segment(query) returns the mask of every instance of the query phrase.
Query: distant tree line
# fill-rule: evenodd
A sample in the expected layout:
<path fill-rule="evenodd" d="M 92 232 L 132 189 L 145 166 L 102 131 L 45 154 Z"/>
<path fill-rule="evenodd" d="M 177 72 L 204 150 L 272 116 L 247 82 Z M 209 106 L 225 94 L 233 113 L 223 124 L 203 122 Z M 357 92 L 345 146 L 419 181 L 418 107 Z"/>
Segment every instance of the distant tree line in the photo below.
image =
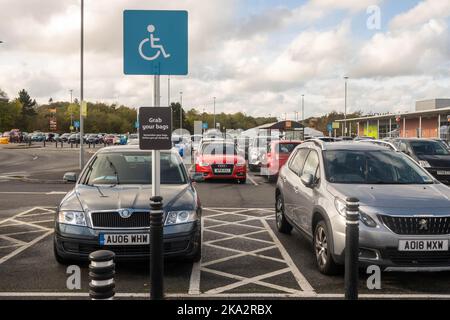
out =
<path fill-rule="evenodd" d="M 6 95 L 0 88 L 0 131 L 2 132 L 17 128 L 25 132 L 41 131 L 50 132 L 50 119 L 56 120 L 57 126 L 55 131 L 60 133 L 69 132 L 70 128 L 79 117 L 80 106 L 77 99 L 72 103 L 64 101 L 53 101 L 52 97 L 46 104 L 38 105 L 24 89 L 19 92 L 17 97 L 11 100 Z M 87 102 L 88 114 L 84 122 L 84 132 L 94 132 L 117 133 L 136 132 L 135 125 L 137 118 L 137 110 L 123 105 Z M 252 117 L 240 112 L 234 114 L 216 113 L 216 123 L 220 123 L 221 129 L 247 129 L 267 123 L 276 122 L 276 117 Z M 195 109 L 185 110 L 183 107 L 182 123 L 184 128 L 194 133 L 194 121 L 200 121 L 208 123 L 209 128 L 214 128 L 214 115 L 205 112 L 201 113 Z M 173 129 L 180 128 L 180 103 L 176 102 L 171 104 L 173 120 Z"/>

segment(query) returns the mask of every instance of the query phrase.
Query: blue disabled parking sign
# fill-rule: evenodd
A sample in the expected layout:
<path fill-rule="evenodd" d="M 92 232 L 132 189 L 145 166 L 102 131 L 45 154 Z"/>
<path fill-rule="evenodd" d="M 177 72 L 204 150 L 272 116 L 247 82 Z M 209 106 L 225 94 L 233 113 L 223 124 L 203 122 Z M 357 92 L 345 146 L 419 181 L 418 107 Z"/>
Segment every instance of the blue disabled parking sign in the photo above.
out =
<path fill-rule="evenodd" d="M 123 15 L 124 53 L 124 73 L 138 75 L 186 75 L 188 72 L 188 15 L 187 11 L 134 10 L 125 10 Z"/>

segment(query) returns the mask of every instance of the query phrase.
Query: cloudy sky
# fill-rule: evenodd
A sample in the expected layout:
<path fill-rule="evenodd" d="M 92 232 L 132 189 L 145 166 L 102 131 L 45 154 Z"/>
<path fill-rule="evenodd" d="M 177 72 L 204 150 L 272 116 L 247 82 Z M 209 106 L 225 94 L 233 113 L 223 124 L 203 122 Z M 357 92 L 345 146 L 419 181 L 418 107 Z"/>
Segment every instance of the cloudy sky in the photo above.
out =
<path fill-rule="evenodd" d="M 189 11 L 189 76 L 172 76 L 171 81 L 172 101 L 178 101 L 182 89 L 184 107 L 212 112 L 213 96 L 217 97 L 217 112 L 231 112 L 242 111 L 251 115 L 288 117 L 294 118 L 294 112 L 299 111 L 301 94 L 305 94 L 305 117 L 314 116 L 335 110 L 344 111 L 344 75 L 349 76 L 348 89 L 348 111 L 379 112 L 412 111 L 416 100 L 440 97 L 450 98 L 450 1 L 438 0 L 314 0 L 310 1 L 290 0 L 113 0 L 85 0 L 85 99 L 89 101 L 117 102 L 133 107 L 152 104 L 152 79 L 148 76 L 124 76 L 123 71 L 122 46 L 122 13 L 124 9 L 181 9 Z M 69 89 L 74 89 L 74 97 L 79 95 L 79 0 L 0 0 L 0 54 L 0 87 L 12 98 L 24 87 L 40 103 L 46 103 L 51 96 L 55 100 L 69 100 Z M 161 80 L 162 103 L 167 104 L 167 77 L 163 76 Z"/>

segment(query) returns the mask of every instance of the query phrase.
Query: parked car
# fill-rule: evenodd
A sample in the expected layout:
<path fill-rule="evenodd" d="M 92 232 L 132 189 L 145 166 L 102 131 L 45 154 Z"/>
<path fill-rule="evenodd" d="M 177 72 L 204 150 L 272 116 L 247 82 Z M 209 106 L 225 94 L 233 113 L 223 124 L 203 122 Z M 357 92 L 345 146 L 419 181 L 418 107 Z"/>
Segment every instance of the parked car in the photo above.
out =
<path fill-rule="evenodd" d="M 113 145 L 115 141 L 115 137 L 116 138 L 114 135 L 109 134 L 104 137 L 104 142 L 109 145 Z"/>
<path fill-rule="evenodd" d="M 190 137 L 175 135 L 172 136 L 172 141 L 173 147 L 177 150 L 181 157 L 183 157 L 186 155 L 190 154 L 191 148 L 191 146 Z"/>
<path fill-rule="evenodd" d="M 340 270 L 338 266 L 344 263 L 346 220 L 346 199 L 353 197 L 359 198 L 359 257 L 360 265 L 378 265 L 384 268 L 394 268 L 449 267 L 448 248 L 450 229 L 450 189 L 439 182 L 407 155 L 374 144 L 346 142 L 327 143 L 315 140 L 304 143 L 296 148 L 280 171 L 275 193 L 276 205 L 276 225 L 279 232 L 290 233 L 294 227 L 302 232 L 313 244 L 314 253 L 319 271 L 325 274 L 333 274 Z"/>
<path fill-rule="evenodd" d="M 100 143 L 100 139 L 98 135 L 99 134 L 89 134 L 87 137 L 86 142 L 92 144 L 98 144 Z"/>
<path fill-rule="evenodd" d="M 139 145 L 139 136 L 136 132 L 136 134 L 130 134 L 128 138 L 127 143 L 129 145 Z"/>
<path fill-rule="evenodd" d="M 57 140 L 59 136 L 59 134 L 57 133 L 46 133 L 45 136 L 45 140 L 48 142 L 53 142 L 57 141 Z"/>
<path fill-rule="evenodd" d="M 442 143 L 431 139 L 417 138 L 399 138 L 394 140 L 394 143 L 398 149 L 415 159 L 418 163 L 440 181 L 445 184 L 450 185 L 450 150 L 446 148 Z"/>
<path fill-rule="evenodd" d="M 204 180 L 223 179 L 233 179 L 240 183 L 245 183 L 247 175 L 246 170 L 246 163 L 244 158 L 239 153 L 234 143 L 223 140 L 211 141 L 202 143 L 196 156 L 195 165 L 195 173 L 202 173 Z"/>
<path fill-rule="evenodd" d="M 77 144 L 81 143 L 80 142 L 80 134 L 78 133 L 73 133 L 75 134 L 71 134 L 68 139 L 68 143 Z"/>
<path fill-rule="evenodd" d="M 148 259 L 150 254 L 149 241 L 149 230 L 150 218 L 148 198 L 151 193 L 151 151 L 141 151 L 138 146 L 104 147 L 91 157 L 78 178 L 75 173 L 66 173 L 63 178 L 68 182 L 76 182 L 74 189 L 65 196 L 58 207 L 56 215 L 54 238 L 54 254 L 57 261 L 66 264 L 72 261 L 87 260 L 89 253 L 101 249 L 114 251 L 118 260 L 131 259 L 135 260 Z M 161 194 L 164 200 L 164 256 L 181 258 L 197 261 L 201 258 L 201 207 L 197 192 L 188 175 L 180 157 L 175 152 L 161 151 Z"/>
<path fill-rule="evenodd" d="M 31 135 L 31 141 L 36 142 L 42 142 L 46 139 L 46 135 L 44 133 L 40 132 L 33 132 Z"/>
<path fill-rule="evenodd" d="M 269 146 L 267 153 L 262 162 L 261 174 L 267 177 L 269 181 L 275 180 L 281 167 L 285 164 L 290 154 L 302 141 L 294 140 L 281 140 L 277 141 L 272 141 Z"/>
<path fill-rule="evenodd" d="M 59 142 L 68 142 L 68 140 L 71 135 L 71 133 L 64 133 L 58 137 L 57 140 Z"/>
<path fill-rule="evenodd" d="M 266 155 L 269 144 L 273 141 L 279 140 L 278 138 L 271 136 L 260 136 L 253 138 L 250 142 L 248 149 L 248 162 L 249 170 L 255 172 L 260 170 L 262 163 L 263 159 Z"/>

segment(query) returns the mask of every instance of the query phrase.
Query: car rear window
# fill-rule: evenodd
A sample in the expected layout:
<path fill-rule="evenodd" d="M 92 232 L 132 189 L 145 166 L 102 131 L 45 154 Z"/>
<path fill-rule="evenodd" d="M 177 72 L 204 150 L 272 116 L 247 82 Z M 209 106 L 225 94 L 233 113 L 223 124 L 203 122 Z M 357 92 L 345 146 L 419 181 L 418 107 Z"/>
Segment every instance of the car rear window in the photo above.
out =
<path fill-rule="evenodd" d="M 287 153 L 287 154 L 292 152 L 295 148 L 295 147 L 299 145 L 298 143 L 278 143 L 276 149 L 277 149 L 277 153 Z"/>
<path fill-rule="evenodd" d="M 446 155 L 450 154 L 450 152 L 440 143 L 436 141 L 412 141 L 411 140 L 410 145 L 416 155 Z"/>

